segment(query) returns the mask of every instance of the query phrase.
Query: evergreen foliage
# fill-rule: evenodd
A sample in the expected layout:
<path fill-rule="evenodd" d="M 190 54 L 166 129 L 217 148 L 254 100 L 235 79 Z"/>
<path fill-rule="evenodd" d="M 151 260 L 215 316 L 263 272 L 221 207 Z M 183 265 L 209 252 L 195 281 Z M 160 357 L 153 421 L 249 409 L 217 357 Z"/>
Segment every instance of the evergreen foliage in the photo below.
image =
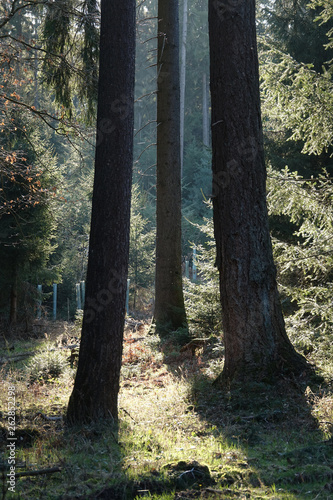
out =
<path fill-rule="evenodd" d="M 8 311 L 10 289 L 16 295 L 25 315 L 28 311 L 30 318 L 33 314 L 33 303 L 34 291 L 30 293 L 30 310 L 27 311 L 28 303 L 23 283 L 28 282 L 36 285 L 41 281 L 50 282 L 59 278 L 58 270 L 50 268 L 49 259 L 56 246 L 55 240 L 56 222 L 54 215 L 55 203 L 55 187 L 60 179 L 55 170 L 55 161 L 49 142 L 42 140 L 39 130 L 33 131 L 25 126 L 19 129 L 19 124 L 16 119 L 17 128 L 10 133 L 0 135 L 0 140 L 4 149 L 10 149 L 11 153 L 0 162 L 2 178 L 2 188 L 0 192 L 0 258 L 2 262 L 6 262 L 1 278 L 2 295 L 0 305 L 3 311 Z"/>
<path fill-rule="evenodd" d="M 319 0 L 310 7 L 308 0 L 267 0 L 261 4 L 260 15 L 265 20 L 266 30 L 266 36 L 275 48 L 279 48 L 283 52 L 288 54 L 300 63 L 309 64 L 314 66 L 315 71 L 320 71 L 323 64 L 328 58 L 325 48 L 326 38 L 326 31 L 325 27 L 315 24 L 314 22 L 320 11 L 318 7 L 320 4 L 327 4 L 326 0 Z"/>
<path fill-rule="evenodd" d="M 328 48 L 333 48 L 333 28 L 332 24 L 333 20 L 333 3 L 328 0 L 310 0 L 309 6 L 313 9 L 319 9 L 319 13 L 314 21 L 320 22 L 321 25 L 327 26 L 326 22 L 330 24 L 328 32 L 326 34 L 329 40 L 325 46 L 328 50 Z"/>
<path fill-rule="evenodd" d="M 155 228 L 151 227 L 150 221 L 143 215 L 144 203 L 148 200 L 141 194 L 140 196 L 139 186 L 134 184 L 132 190 L 131 222 L 130 231 L 129 271 L 128 277 L 131 281 L 132 308 L 135 311 L 137 307 L 138 298 L 142 298 L 141 305 L 145 298 L 151 299 L 151 288 L 154 282 L 155 272 Z M 145 297 L 146 293 L 148 290 L 148 297 Z"/>
<path fill-rule="evenodd" d="M 222 325 L 221 306 L 219 296 L 219 277 L 218 272 L 214 264 L 216 255 L 213 224 L 213 220 L 211 216 L 204 216 L 202 224 L 195 224 L 196 229 L 200 231 L 205 237 L 206 242 L 196 246 L 197 254 L 196 261 L 198 273 L 198 277 L 196 282 L 189 279 L 185 279 L 185 287 L 184 291 L 186 308 L 187 308 L 189 324 L 192 335 L 196 337 L 201 336 L 206 337 L 213 334 L 220 335 L 222 330 Z M 211 212 L 212 208 L 211 203 L 206 202 L 206 206 Z"/>
<path fill-rule="evenodd" d="M 75 108 L 76 113 L 82 116 L 92 115 L 95 104 L 91 81 L 96 85 L 97 78 L 98 14 L 93 1 L 87 1 L 82 4 L 75 2 L 50 2 L 44 9 L 43 2 L 24 2 L 10 6 L 1 5 L 2 20 L 1 25 L 0 74 L 1 148 L 0 157 L 2 180 L 0 219 L 1 231 L 1 256 L 8 264 L 1 280 L 2 287 L 1 306 L 3 313 L 8 311 L 8 295 L 11 288 L 19 309 L 27 298 L 26 290 L 30 290 L 31 318 L 35 314 L 36 284 L 42 284 L 45 290 L 53 281 L 62 282 L 58 296 L 58 309 L 67 315 L 67 300 L 70 299 L 70 315 L 75 315 L 75 283 L 85 278 L 90 212 L 89 189 L 91 192 L 91 146 L 86 142 L 78 141 L 74 144 L 72 132 L 82 137 L 82 129 L 65 119 L 66 111 L 64 105 Z M 54 100 L 61 102 L 60 96 L 50 95 L 44 84 L 53 71 L 45 73 L 48 63 L 63 80 L 54 83 L 56 87 L 55 92 L 74 92 L 62 106 L 62 113 L 56 114 Z M 41 24 L 46 10 L 50 16 L 45 17 L 48 47 L 42 46 L 41 35 L 44 28 Z M 74 94 L 86 102 L 80 107 L 78 97 L 73 98 Z M 52 19 L 57 29 L 52 30 Z M 66 83 L 66 70 L 70 78 Z M 60 76 L 64 67 L 65 76 Z M 61 140 L 61 135 L 65 136 L 67 140 Z M 86 128 L 88 136 L 92 132 Z"/>
<path fill-rule="evenodd" d="M 199 230 L 198 224 L 201 225 L 203 218 L 208 214 L 204 203 L 212 194 L 211 154 L 211 152 L 207 147 L 203 148 L 202 144 L 193 139 L 192 143 L 186 145 L 184 161 L 183 188 L 183 255 L 189 255 L 191 251 L 191 244 L 199 244 L 205 241 L 204 233 Z"/>
<path fill-rule="evenodd" d="M 274 124 L 275 129 L 288 129 L 288 139 L 295 141 L 302 141 L 303 145 L 302 152 L 306 154 L 319 154 L 329 151 L 333 144 L 333 102 L 332 98 L 333 88 L 330 69 L 323 68 L 321 73 L 316 72 L 311 65 L 299 63 L 288 54 L 282 52 L 276 48 L 270 47 L 264 54 L 261 69 L 263 97 L 263 113 L 269 128 Z"/>
<path fill-rule="evenodd" d="M 331 343 L 333 332 L 333 313 L 332 309 L 333 291 L 333 191 L 332 178 L 326 173 L 319 175 L 317 179 L 306 180 L 296 173 L 291 171 L 287 167 L 282 171 L 275 171 L 269 168 L 268 187 L 268 202 L 270 214 L 280 218 L 280 227 L 285 224 L 285 218 L 293 225 L 294 229 L 291 235 L 282 237 L 273 232 L 273 240 L 274 254 L 279 273 L 279 283 L 287 316 L 286 320 L 289 332 L 297 346 L 307 352 L 313 350 L 315 343 L 322 356 L 327 355 L 327 350 Z"/>
<path fill-rule="evenodd" d="M 266 14 L 267 30 L 260 40 L 261 54 L 262 99 L 269 159 L 271 163 L 268 173 L 268 201 L 275 259 L 277 264 L 279 284 L 283 300 L 288 332 L 297 347 L 307 353 L 316 348 L 322 357 L 326 356 L 332 333 L 332 176 L 332 114 L 333 110 L 332 89 L 332 17 L 333 11 L 331 3 L 324 0 L 315 0 L 308 5 L 306 1 L 282 2 L 278 1 L 272 2 Z"/>
<path fill-rule="evenodd" d="M 80 153 L 71 147 L 62 145 L 61 166 L 62 183 L 59 187 L 57 209 L 57 250 L 53 255 L 51 261 L 61 274 L 61 285 L 58 289 L 59 316 L 68 318 L 68 300 L 69 302 L 69 317 L 73 319 L 76 309 L 76 283 L 86 280 L 86 273 L 90 224 L 93 175 L 92 164 L 93 166 L 92 147 L 81 147 Z"/>
<path fill-rule="evenodd" d="M 332 60 L 332 9 L 326 1 L 320 0 L 313 2 L 309 6 L 302 0 L 291 2 L 276 0 L 271 8 L 266 10 L 266 17 L 268 24 L 267 32 L 261 39 L 261 72 L 264 122 L 268 130 L 286 130 L 289 140 L 303 142 L 302 152 L 306 154 L 319 154 L 330 151 L 333 139 Z"/>
<path fill-rule="evenodd" d="M 29 362 L 26 367 L 26 373 L 30 384 L 48 382 L 53 381 L 57 378 L 67 369 L 68 369 L 68 365 L 66 360 L 62 353 L 56 352 L 55 350 L 47 349 L 46 351 L 42 351 L 33 356 Z"/>
<path fill-rule="evenodd" d="M 44 54 L 42 70 L 43 80 L 54 92 L 56 102 L 62 106 L 63 113 L 67 112 L 71 118 L 78 98 L 85 104 L 86 109 L 83 108 L 83 114 L 86 118 L 91 120 L 95 115 L 97 92 L 98 71 L 97 67 L 99 55 L 99 3 L 95 0 L 86 0 L 82 2 L 75 0 L 62 0 L 47 3 L 44 21 L 42 28 L 42 46 Z"/>

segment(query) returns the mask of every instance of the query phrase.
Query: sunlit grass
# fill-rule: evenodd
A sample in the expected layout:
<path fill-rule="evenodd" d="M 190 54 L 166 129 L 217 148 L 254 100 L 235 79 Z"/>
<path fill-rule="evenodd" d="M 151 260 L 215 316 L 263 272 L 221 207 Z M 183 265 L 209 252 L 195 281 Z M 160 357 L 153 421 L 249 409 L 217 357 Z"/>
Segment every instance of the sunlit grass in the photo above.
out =
<path fill-rule="evenodd" d="M 68 499 L 72 498 L 93 499 L 101 490 L 110 489 L 110 498 L 127 500 L 145 496 L 162 500 L 199 497 L 202 491 L 203 498 L 300 499 L 328 499 L 333 482 L 331 445 L 324 443 L 331 438 L 333 414 L 333 397 L 329 385 L 299 390 L 282 383 L 274 389 L 259 384 L 245 389 L 237 388 L 229 393 L 218 392 L 211 383 L 221 368 L 221 360 L 202 349 L 195 357 L 169 342 L 161 345 L 158 338 L 147 335 L 147 329 L 136 332 L 126 331 L 119 408 L 120 421 L 118 429 L 105 422 L 84 427 L 67 429 L 63 421 L 74 378 L 63 336 L 69 334 L 58 329 L 56 335 L 49 324 L 49 335 L 38 344 L 25 341 L 26 349 L 46 353 L 53 348 L 66 360 L 59 374 L 32 380 L 29 376 L 29 361 L 4 365 L 1 370 L 0 387 L 1 408 L 5 408 L 7 387 L 10 379 L 15 385 L 17 405 L 17 471 L 28 471 L 59 466 L 62 472 L 17 478 L 16 495 L 6 494 L 6 499 L 18 498 Z M 192 480 L 189 469 L 194 464 L 209 468 L 209 479 L 199 476 Z M 2 421 L 2 449 L 5 453 L 6 422 Z M 44 417 L 62 417 L 62 420 L 49 420 Z M 20 350 L 24 352 L 24 342 L 20 340 Z M 189 483 L 182 483 L 182 478 L 190 478 Z"/>

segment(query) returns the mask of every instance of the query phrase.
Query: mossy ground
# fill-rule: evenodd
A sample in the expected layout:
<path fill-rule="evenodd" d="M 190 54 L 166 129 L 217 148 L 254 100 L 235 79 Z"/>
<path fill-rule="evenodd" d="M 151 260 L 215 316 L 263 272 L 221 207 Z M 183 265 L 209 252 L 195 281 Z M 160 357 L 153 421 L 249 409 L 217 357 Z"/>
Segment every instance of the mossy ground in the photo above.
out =
<path fill-rule="evenodd" d="M 213 337 L 194 353 L 180 348 L 172 337 L 161 344 L 158 337 L 148 334 L 149 327 L 142 324 L 135 329 L 126 328 L 119 408 L 120 419 L 118 428 L 107 422 L 76 428 L 66 428 L 63 420 L 49 420 L 44 417 L 64 417 L 74 378 L 74 369 L 70 363 L 70 347 L 77 343 L 77 332 L 71 325 L 60 323 L 44 323 L 33 340 L 25 339 L 17 331 L 0 344 L 0 360 L 12 358 L 17 352 L 56 353 L 51 364 L 58 363 L 62 371 L 56 377 L 43 366 L 42 377 L 35 379 L 36 366 L 33 355 L 21 361 L 8 361 L 1 366 L 0 394 L 2 415 L 1 434 L 1 465 L 8 463 L 8 423 L 6 413 L 8 384 L 11 379 L 16 391 L 16 473 L 58 467 L 60 471 L 47 474 L 16 477 L 16 494 L 7 491 L 5 469 L 2 473 L 2 497 L 8 499 L 104 499 L 121 500 L 148 497 L 162 500 L 201 499 L 327 499 L 333 496 L 333 443 L 331 436 L 333 425 L 333 396 L 331 383 L 332 365 L 327 359 L 323 368 L 325 381 L 320 384 L 301 379 L 283 380 L 273 386 L 262 384 L 247 386 L 235 386 L 223 391 L 217 390 L 211 383 L 222 368 L 223 348 L 220 340 Z"/>

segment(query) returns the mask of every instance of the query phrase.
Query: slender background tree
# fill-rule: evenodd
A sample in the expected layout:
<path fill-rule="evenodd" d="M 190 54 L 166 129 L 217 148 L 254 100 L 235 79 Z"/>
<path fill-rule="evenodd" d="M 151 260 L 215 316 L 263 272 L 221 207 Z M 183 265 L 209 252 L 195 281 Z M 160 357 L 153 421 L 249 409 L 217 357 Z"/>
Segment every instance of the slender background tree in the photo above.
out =
<path fill-rule="evenodd" d="M 156 270 L 154 319 L 157 331 L 161 333 L 178 329 L 186 325 L 186 317 L 182 287 L 181 234 L 181 172 L 180 149 L 180 94 L 179 71 L 179 23 L 178 0 L 159 0 L 158 7 L 157 103 L 157 168 L 156 191 Z"/>

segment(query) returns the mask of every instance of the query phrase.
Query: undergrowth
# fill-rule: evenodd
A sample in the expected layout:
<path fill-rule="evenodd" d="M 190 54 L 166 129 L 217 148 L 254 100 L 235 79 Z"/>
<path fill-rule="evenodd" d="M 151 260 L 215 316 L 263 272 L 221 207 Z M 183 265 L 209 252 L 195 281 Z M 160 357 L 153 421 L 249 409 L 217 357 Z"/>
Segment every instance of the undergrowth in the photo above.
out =
<path fill-rule="evenodd" d="M 333 446 L 332 442 L 333 396 L 329 379 L 319 387 L 308 385 L 304 379 L 282 380 L 275 387 L 257 383 L 247 387 L 234 386 L 228 391 L 217 391 L 212 382 L 222 367 L 223 349 L 219 338 L 212 336 L 194 352 L 181 347 L 170 339 L 161 343 L 157 336 L 148 335 L 148 326 L 133 322 L 134 326 L 126 329 L 119 408 L 120 421 L 118 428 L 104 422 L 88 426 L 67 429 L 64 423 L 66 408 L 73 384 L 73 368 L 70 364 L 71 347 L 77 340 L 67 324 L 47 324 L 47 337 L 33 340 L 11 339 L 11 351 L 5 343 L 1 344 L 0 357 L 2 361 L 0 388 L 2 413 L 1 444 L 2 498 L 61 500 L 78 499 L 86 500 L 98 498 L 117 500 L 137 499 L 145 497 L 163 500 L 204 499 L 325 499 L 333 497 Z M 6 399 L 9 382 L 16 387 L 16 490 L 14 495 L 6 489 L 7 440 Z M 18 345 L 20 352 L 32 352 L 31 356 L 23 361 L 12 361 Z M 34 471 L 46 470 L 44 474 L 34 475 Z M 325 373 L 332 373 L 329 362 Z"/>

